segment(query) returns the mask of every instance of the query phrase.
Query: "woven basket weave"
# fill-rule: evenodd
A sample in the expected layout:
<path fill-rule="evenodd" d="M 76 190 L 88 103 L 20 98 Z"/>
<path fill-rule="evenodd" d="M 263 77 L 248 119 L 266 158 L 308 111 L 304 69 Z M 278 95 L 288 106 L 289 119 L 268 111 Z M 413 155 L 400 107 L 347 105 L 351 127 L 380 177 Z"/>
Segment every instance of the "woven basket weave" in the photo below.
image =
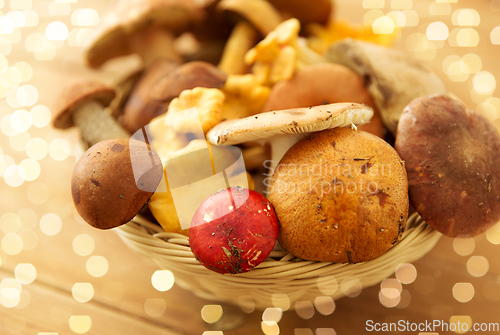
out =
<path fill-rule="evenodd" d="M 200 297 L 212 300 L 237 304 L 250 299 L 255 308 L 263 309 L 276 303 L 276 297 L 286 297 L 292 309 L 295 302 L 301 300 L 313 301 L 317 296 L 330 295 L 334 300 L 348 295 L 350 289 L 358 289 L 360 283 L 364 287 L 374 285 L 391 276 L 399 264 L 411 262 L 420 258 L 432 249 L 442 235 L 430 227 L 415 213 L 408 219 L 407 228 L 400 243 L 376 259 L 362 263 L 350 264 L 305 261 L 296 257 L 284 250 L 274 250 L 267 259 L 256 268 L 248 272 L 235 275 L 222 275 L 206 269 L 196 260 L 189 246 L 189 242 L 186 236 L 175 233 L 166 233 L 158 226 L 137 215 L 132 221 L 116 229 L 121 238 L 129 247 L 151 259 L 162 269 L 168 269 L 174 274 L 176 283 Z"/>

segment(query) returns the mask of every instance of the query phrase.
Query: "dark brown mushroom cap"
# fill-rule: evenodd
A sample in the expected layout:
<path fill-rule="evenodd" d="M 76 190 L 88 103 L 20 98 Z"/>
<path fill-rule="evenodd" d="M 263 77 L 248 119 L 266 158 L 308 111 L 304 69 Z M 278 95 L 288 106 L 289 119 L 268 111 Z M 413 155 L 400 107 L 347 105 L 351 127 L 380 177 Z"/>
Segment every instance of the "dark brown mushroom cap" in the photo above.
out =
<path fill-rule="evenodd" d="M 294 17 L 300 20 L 303 25 L 310 23 L 317 23 L 326 24 L 331 17 L 333 10 L 333 0 L 317 0 L 313 1 L 309 0 L 269 0 L 269 2 L 277 8 L 281 13 L 287 17 Z"/>
<path fill-rule="evenodd" d="M 169 73 L 159 80 L 151 89 L 150 96 L 154 99 L 161 101 L 169 101 L 179 96 L 182 91 L 198 87 L 213 88 L 221 88 L 224 84 L 227 78 L 227 74 L 210 63 L 202 61 L 194 61 L 183 64 Z"/>
<path fill-rule="evenodd" d="M 74 83 L 64 88 L 58 99 L 54 110 L 55 114 L 53 118 L 53 127 L 61 129 L 66 129 L 74 126 L 72 118 L 72 112 L 78 109 L 83 103 L 94 100 L 100 103 L 105 107 L 108 106 L 115 96 L 115 90 L 97 81 L 88 80 Z"/>
<path fill-rule="evenodd" d="M 144 72 L 139 80 L 134 87 L 128 98 L 123 110 L 123 125 L 125 129 L 132 133 L 147 125 L 151 120 L 167 111 L 168 105 L 156 100 L 151 97 L 151 90 L 163 77 L 167 76 L 179 66 L 179 63 L 169 59 L 158 59 Z"/>
<path fill-rule="evenodd" d="M 395 147 L 405 162 L 409 180 L 410 201 L 426 222 L 435 229 L 448 236 L 457 236 L 463 234 L 475 236 L 500 220 L 500 135 L 494 126 L 482 115 L 466 108 L 460 101 L 444 95 L 436 95 L 415 99 L 407 106 L 402 115 L 399 123 Z"/>
<path fill-rule="evenodd" d="M 101 229 L 108 229 L 117 227 L 130 221 L 147 202 L 156 189 L 163 176 L 163 169 L 159 156 L 145 142 L 129 139 L 112 139 L 99 142 L 86 151 L 78 161 L 73 172 L 71 187 L 74 204 L 81 217 L 92 226 Z"/>
<path fill-rule="evenodd" d="M 359 130 L 367 131 L 376 135 L 382 138 L 383 132 L 383 125 L 375 103 L 365 86 L 363 80 L 357 73 L 342 65 L 327 62 L 310 65 L 300 70 L 289 80 L 279 82 L 273 86 L 269 97 L 263 109 L 264 112 L 272 110 L 278 110 L 321 105 L 333 103 L 346 102 L 353 102 L 368 105 L 374 109 L 374 115 L 368 124 L 359 126 Z"/>

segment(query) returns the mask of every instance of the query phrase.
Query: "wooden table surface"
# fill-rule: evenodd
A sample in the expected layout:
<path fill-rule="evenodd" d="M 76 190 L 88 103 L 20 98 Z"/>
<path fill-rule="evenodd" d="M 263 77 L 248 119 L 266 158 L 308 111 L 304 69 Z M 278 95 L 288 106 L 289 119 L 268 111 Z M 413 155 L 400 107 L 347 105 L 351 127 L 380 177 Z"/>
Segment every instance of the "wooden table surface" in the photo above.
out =
<path fill-rule="evenodd" d="M 238 308 L 222 304 L 226 326 L 233 315 L 244 315 L 243 325 L 224 331 L 220 323 L 210 324 L 202 316 L 202 310 L 220 303 L 202 299 L 175 285 L 169 291 L 161 292 L 154 288 L 151 279 L 157 268 L 153 263 L 130 250 L 113 231 L 99 231 L 90 227 L 79 218 L 72 204 L 69 183 L 75 160 L 74 150 L 78 136 L 76 130 L 64 131 L 52 129 L 43 111 L 53 106 L 60 88 L 76 78 L 98 78 L 111 84 L 140 66 L 135 57 L 115 61 L 98 71 L 88 70 L 81 63 L 81 41 L 92 27 L 81 27 L 82 22 L 94 25 L 110 3 L 106 0 L 64 1 L 0 0 L 0 177 L 0 304 L 0 334 L 149 334 L 153 335 L 182 334 L 358 334 L 367 332 L 366 325 L 369 320 L 380 323 L 402 320 L 417 323 L 436 320 L 448 321 L 455 316 L 469 317 L 476 323 L 500 323 L 500 264 L 498 260 L 500 228 L 470 239 L 441 238 L 436 247 L 423 258 L 413 263 L 417 274 L 413 283 L 403 284 L 402 301 L 395 307 L 386 307 L 380 299 L 381 285 L 364 288 L 358 296 L 336 300 L 334 311 L 313 310 L 313 316 L 286 310 L 277 324 L 272 327 L 262 323 L 264 311 L 242 312 Z M 500 127 L 500 94 L 495 82 L 500 81 L 498 58 L 500 51 L 500 0 L 456 1 L 366 1 L 338 1 L 336 16 L 357 23 L 371 15 L 400 15 L 404 11 L 410 17 L 417 17 L 419 24 L 402 28 L 401 36 L 394 46 L 422 59 L 438 73 L 449 88 L 470 107 L 484 111 Z M 62 22 L 69 30 L 68 40 L 60 42 L 43 40 L 54 22 Z M 20 110 L 32 112 L 31 128 L 13 130 L 8 117 L 24 115 Z M 434 34 L 444 33 L 438 28 L 446 25 L 449 35 L 446 41 L 427 41 L 434 33 L 427 28 L 436 21 Z M 27 168 L 24 182 L 11 176 L 16 164 Z M 468 71 L 459 66 L 465 62 L 470 65 Z M 463 46 L 456 46 L 457 34 Z M 419 331 L 398 331 L 415 335 Z M 81 9 L 93 9 L 82 14 Z"/>

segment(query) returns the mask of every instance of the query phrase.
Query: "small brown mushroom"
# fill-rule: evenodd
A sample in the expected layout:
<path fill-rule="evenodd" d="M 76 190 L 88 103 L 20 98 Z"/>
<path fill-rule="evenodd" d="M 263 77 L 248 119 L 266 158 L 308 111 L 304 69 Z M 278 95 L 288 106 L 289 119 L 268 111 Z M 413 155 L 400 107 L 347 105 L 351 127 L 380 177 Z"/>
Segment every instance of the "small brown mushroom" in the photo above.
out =
<path fill-rule="evenodd" d="M 159 58 L 172 58 L 181 61 L 172 48 L 175 35 L 186 30 L 197 22 L 201 21 L 203 17 L 203 9 L 198 6 L 194 0 L 143 0 L 129 1 L 121 0 L 116 3 L 104 17 L 97 29 L 93 40 L 86 51 L 86 60 L 90 67 L 97 68 L 110 59 L 134 53 L 139 54 L 147 66 Z"/>
<path fill-rule="evenodd" d="M 405 163 L 409 181 L 410 200 L 425 222 L 445 235 L 453 237 L 460 235 L 474 236 L 482 232 L 500 220 L 500 135 L 497 130 L 486 117 L 467 108 L 459 101 L 443 94 L 415 99 L 409 104 L 402 115 L 399 123 L 395 146 Z"/>
<path fill-rule="evenodd" d="M 351 263 L 364 262 L 380 256 L 401 240 L 408 216 L 408 182 L 403 162 L 395 150 L 388 143 L 370 133 L 343 128 L 337 128 L 314 133 L 300 141 L 287 152 L 275 170 L 270 183 L 269 201 L 273 204 L 281 226 L 279 240 L 281 245 L 295 256 L 312 261 Z"/>
<path fill-rule="evenodd" d="M 80 129 L 82 138 L 90 145 L 93 145 L 105 139 L 128 137 L 129 135 L 118 123 L 104 108 L 109 105 L 115 95 L 114 90 L 99 82 L 93 81 L 80 81 L 66 87 L 61 93 L 55 108 L 55 115 L 53 121 L 53 127 L 60 129 L 66 129 L 76 125 Z"/>
<path fill-rule="evenodd" d="M 99 142 L 86 151 L 78 161 L 73 172 L 71 186 L 73 201 L 78 212 L 85 221 L 95 228 L 106 229 L 117 227 L 130 221 L 141 209 L 145 205 L 156 189 L 163 177 L 163 169 L 159 156 L 144 142 L 125 138 L 107 140 Z"/>
<path fill-rule="evenodd" d="M 263 111 L 277 110 L 312 106 L 342 102 L 352 102 L 364 104 L 374 108 L 374 115 L 368 124 L 359 126 L 358 129 L 370 132 L 380 137 L 383 137 L 383 125 L 370 94 L 364 86 L 362 78 L 358 76 L 355 72 L 341 65 L 332 63 L 320 63 L 307 66 L 298 71 L 290 80 L 279 82 L 273 86 L 271 93 L 264 107 Z"/>
<path fill-rule="evenodd" d="M 167 59 L 158 59 L 147 69 L 143 73 L 141 77 L 132 90 L 123 108 L 123 125 L 130 133 L 134 133 L 141 128 L 145 126 L 154 118 L 166 112 L 168 105 L 156 100 L 151 97 L 151 92 L 156 83 L 161 80 L 162 77 L 166 76 L 179 66 L 178 62 Z"/>
<path fill-rule="evenodd" d="M 191 61 L 180 66 L 166 75 L 159 79 L 151 89 L 151 98 L 161 101 L 170 101 L 179 96 L 182 91 L 198 87 L 211 88 L 221 88 L 224 84 L 227 78 L 227 74 L 213 65 L 209 63 L 201 61 Z"/>
<path fill-rule="evenodd" d="M 219 88 L 223 86 L 226 79 L 227 75 L 212 64 L 201 61 L 196 61 L 190 62 L 180 65 L 176 62 L 165 59 L 158 59 L 145 73 L 136 86 L 130 96 L 124 108 L 123 119 L 124 126 L 129 132 L 133 133 L 146 125 L 154 118 L 167 112 L 168 107 L 171 100 L 179 96 L 181 92 L 187 89 L 192 89 L 196 87 Z"/>
<path fill-rule="evenodd" d="M 363 79 L 366 86 L 373 98 L 384 123 L 388 130 L 394 135 L 396 134 L 398 121 L 407 104 L 416 98 L 433 94 L 443 94 L 447 92 L 445 85 L 433 71 L 421 62 L 402 51 L 363 41 L 348 38 L 335 43 L 330 48 L 325 55 L 328 60 L 346 66 L 355 72 Z"/>

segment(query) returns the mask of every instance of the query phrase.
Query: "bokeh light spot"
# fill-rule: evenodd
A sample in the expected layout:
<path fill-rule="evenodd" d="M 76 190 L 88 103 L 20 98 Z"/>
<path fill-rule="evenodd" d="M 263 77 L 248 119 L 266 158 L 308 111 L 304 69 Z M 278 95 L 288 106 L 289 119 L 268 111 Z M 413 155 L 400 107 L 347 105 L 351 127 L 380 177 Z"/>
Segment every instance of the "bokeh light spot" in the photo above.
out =
<path fill-rule="evenodd" d="M 449 31 L 447 25 L 441 21 L 437 21 L 429 24 L 426 30 L 426 35 L 428 40 L 443 41 L 447 39 L 449 35 Z"/>
<path fill-rule="evenodd" d="M 313 305 L 320 314 L 325 315 L 329 315 L 333 313 L 335 309 L 335 303 L 333 299 L 331 297 L 327 296 L 319 296 L 314 299 Z"/>
<path fill-rule="evenodd" d="M 152 286 L 159 291 L 163 292 L 169 290 L 173 287 L 175 280 L 174 276 L 172 272 L 168 270 L 159 270 L 155 271 L 151 278 Z"/>
<path fill-rule="evenodd" d="M 85 234 L 78 234 L 73 240 L 72 246 L 75 253 L 80 256 L 88 256 L 94 251 L 95 245 L 94 239 L 89 235 Z"/>
<path fill-rule="evenodd" d="M 456 237 L 453 241 L 453 248 L 454 250 L 458 255 L 465 256 L 469 255 L 474 251 L 475 247 L 475 242 L 473 238 L 464 236 L 458 236 L 460 237 Z"/>
<path fill-rule="evenodd" d="M 43 233 L 49 236 L 53 236 L 58 234 L 61 230 L 62 226 L 62 222 L 61 218 L 57 215 L 53 213 L 48 213 L 44 215 L 43 215 L 40 221 L 40 228 Z"/>
<path fill-rule="evenodd" d="M 452 292 L 455 299 L 460 302 L 465 303 L 469 301 L 473 298 L 475 293 L 474 286 L 470 283 L 456 283 L 453 287 Z"/>
<path fill-rule="evenodd" d="M 417 271 L 414 265 L 409 263 L 402 263 L 397 266 L 395 273 L 396 278 L 403 284 L 410 284 L 416 280 L 417 276 Z"/>
<path fill-rule="evenodd" d="M 66 25 L 62 22 L 60 21 L 55 21 L 57 22 L 53 22 L 48 25 L 45 32 L 46 36 L 49 41 L 63 41 L 67 39 L 68 37 L 68 29 Z"/>
<path fill-rule="evenodd" d="M 23 242 L 22 238 L 18 235 L 13 233 L 8 233 L 10 234 L 5 234 L 1 241 L 2 247 L 2 249 L 6 254 L 11 255 L 16 255 L 20 253 L 23 249 Z"/>
<path fill-rule="evenodd" d="M 15 278 L 22 284 L 30 284 L 36 279 L 37 273 L 36 269 L 32 264 L 28 263 L 21 263 L 16 266 L 15 271 Z"/>
<path fill-rule="evenodd" d="M 75 283 L 72 288 L 72 295 L 75 300 L 81 303 L 85 303 L 89 301 L 93 298 L 94 294 L 94 289 L 92 284 L 90 283 Z"/>
<path fill-rule="evenodd" d="M 475 277 L 481 277 L 485 275 L 488 271 L 489 269 L 489 264 L 488 259 L 483 256 L 473 256 L 467 261 L 466 266 L 467 270 L 469 274 Z"/>
<path fill-rule="evenodd" d="M 76 315 L 69 317 L 69 326 L 72 331 L 77 334 L 82 334 L 86 333 L 91 329 L 92 325 L 92 320 L 90 316 Z"/>
<path fill-rule="evenodd" d="M 86 267 L 87 271 L 91 276 L 96 277 L 101 277 L 105 275 L 109 269 L 109 264 L 106 258 L 102 256 L 91 256 L 86 263 Z"/>
<path fill-rule="evenodd" d="M 218 305 L 205 305 L 201 310 L 201 316 L 203 320 L 207 323 L 211 324 L 216 322 L 219 321 L 223 314 L 223 311 L 222 306 Z"/>

